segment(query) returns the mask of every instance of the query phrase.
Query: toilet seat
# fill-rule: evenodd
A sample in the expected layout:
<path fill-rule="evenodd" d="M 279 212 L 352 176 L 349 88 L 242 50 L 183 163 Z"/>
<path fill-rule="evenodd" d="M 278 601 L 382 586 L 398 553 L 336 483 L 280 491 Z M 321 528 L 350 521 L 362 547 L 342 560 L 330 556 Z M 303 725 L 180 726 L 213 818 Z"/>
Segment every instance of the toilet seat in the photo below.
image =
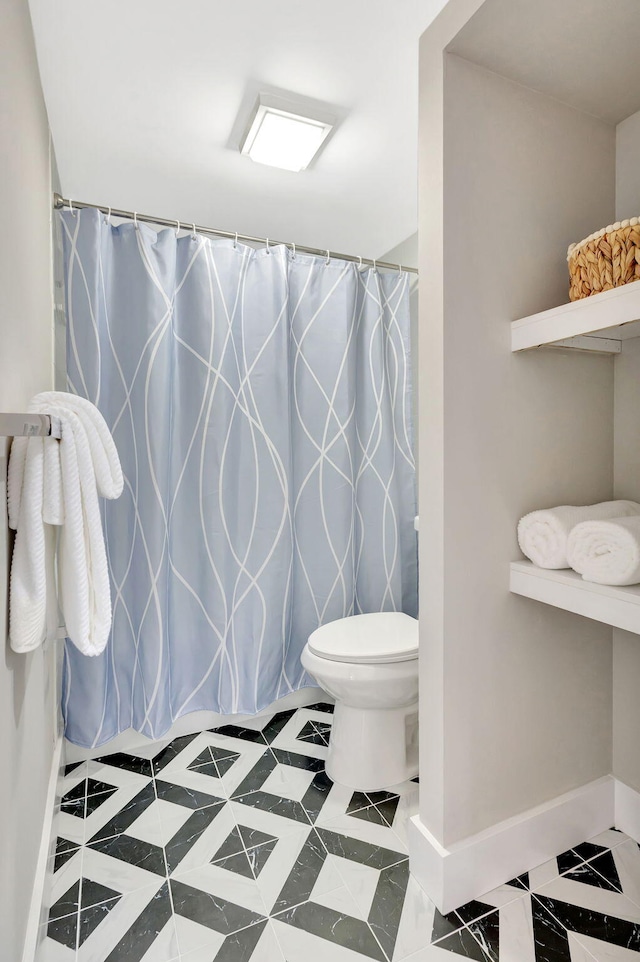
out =
<path fill-rule="evenodd" d="M 333 661 L 357 664 L 383 664 L 413 660 L 418 657 L 418 621 L 401 612 L 382 612 L 351 616 L 321 626 L 309 636 L 308 649 L 319 657 Z"/>

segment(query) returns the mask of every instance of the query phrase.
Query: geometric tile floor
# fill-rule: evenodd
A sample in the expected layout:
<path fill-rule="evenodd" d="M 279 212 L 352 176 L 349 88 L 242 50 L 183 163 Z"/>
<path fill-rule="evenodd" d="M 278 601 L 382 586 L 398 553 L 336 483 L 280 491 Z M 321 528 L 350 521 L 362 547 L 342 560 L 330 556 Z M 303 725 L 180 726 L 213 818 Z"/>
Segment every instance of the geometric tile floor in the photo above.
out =
<path fill-rule="evenodd" d="M 387 792 L 361 793 L 331 783 L 323 769 L 332 717 L 330 705 L 320 704 L 162 742 L 148 744 L 136 754 L 119 752 L 67 767 L 57 833 L 48 921 L 43 928 L 37 962 L 449 962 L 461 959 L 495 962 L 640 962 L 640 849 L 636 842 L 612 829 L 443 917 L 409 876 L 405 824 L 417 810 L 418 785 L 413 780 Z"/>

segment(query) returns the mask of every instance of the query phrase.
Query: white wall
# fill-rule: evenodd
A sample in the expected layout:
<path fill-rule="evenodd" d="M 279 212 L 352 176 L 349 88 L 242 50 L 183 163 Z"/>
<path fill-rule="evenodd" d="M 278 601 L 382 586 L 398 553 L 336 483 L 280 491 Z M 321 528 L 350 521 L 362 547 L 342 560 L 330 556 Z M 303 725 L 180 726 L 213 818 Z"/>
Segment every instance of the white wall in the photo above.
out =
<path fill-rule="evenodd" d="M 21 410 L 33 394 L 52 387 L 51 211 L 48 125 L 40 85 L 26 0 L 0 0 L 0 205 L 3 228 L 0 232 L 0 410 Z M 28 656 L 14 654 L 6 647 L 0 662 L 0 930 L 2 939 L 1 957 L 9 962 L 20 962 L 42 825 L 44 806 L 55 736 L 55 688 L 51 654 L 40 651 Z M 6 519 L 0 513 L 0 627 L 6 640 L 7 536 Z M 5 504 L 6 443 L 0 438 L 0 502 Z"/>
<path fill-rule="evenodd" d="M 636 635 L 614 629 L 613 664 L 613 773 L 621 780 L 640 792 L 640 700 L 638 693 L 640 686 L 640 638 Z M 640 501 L 640 339 L 629 339 L 623 343 L 623 352 L 615 363 L 615 420 L 614 487 L 616 496 Z M 619 124 L 616 131 L 616 221 L 640 215 L 640 111 Z"/>
<path fill-rule="evenodd" d="M 615 219 L 620 220 L 640 215 L 640 168 L 638 151 L 640 147 L 640 110 L 620 123 L 616 129 L 616 208 Z"/>
<path fill-rule="evenodd" d="M 613 772 L 616 777 L 636 791 L 640 793 L 640 699 L 638 695 L 640 683 L 640 640 L 638 635 L 614 629 L 613 663 Z"/>
<path fill-rule="evenodd" d="M 611 629 L 508 593 L 508 563 L 519 556 L 515 535 L 517 519 L 530 509 L 560 503 L 587 503 L 612 496 L 613 360 L 552 351 L 511 355 L 508 321 L 567 300 L 566 245 L 614 216 L 615 128 L 451 55 L 445 57 L 445 78 L 428 37 L 422 43 L 420 243 L 421 295 L 420 343 L 421 527 L 421 820 L 445 847 L 611 771 Z"/>
<path fill-rule="evenodd" d="M 398 263 L 410 267 L 417 267 L 419 250 L 418 237 L 418 233 L 415 232 L 383 255 L 378 259 L 392 263 Z"/>

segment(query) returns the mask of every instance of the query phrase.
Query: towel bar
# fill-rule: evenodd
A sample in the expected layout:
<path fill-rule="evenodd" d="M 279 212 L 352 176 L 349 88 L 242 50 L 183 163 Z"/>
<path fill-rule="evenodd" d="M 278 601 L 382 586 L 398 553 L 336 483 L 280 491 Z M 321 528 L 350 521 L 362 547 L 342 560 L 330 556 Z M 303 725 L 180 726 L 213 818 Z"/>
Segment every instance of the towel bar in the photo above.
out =
<path fill-rule="evenodd" d="M 21 436 L 32 437 L 48 437 L 61 438 L 61 426 L 59 418 L 52 416 L 33 413 L 0 413 L 0 437 L 17 437 Z"/>

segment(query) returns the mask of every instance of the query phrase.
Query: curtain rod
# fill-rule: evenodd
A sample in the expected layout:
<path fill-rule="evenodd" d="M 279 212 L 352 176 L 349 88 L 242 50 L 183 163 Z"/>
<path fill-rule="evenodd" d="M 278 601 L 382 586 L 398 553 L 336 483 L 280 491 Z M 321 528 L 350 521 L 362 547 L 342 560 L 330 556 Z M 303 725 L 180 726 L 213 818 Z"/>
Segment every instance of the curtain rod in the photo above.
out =
<path fill-rule="evenodd" d="M 358 264 L 418 274 L 418 269 L 397 264 L 324 250 L 271 239 L 263 238 L 210 228 L 154 216 L 63 198 L 59 193 L 53 193 L 54 209 L 94 209 L 115 217 L 170 227 L 177 227 L 203 234 L 245 242 L 287 247 L 294 251 L 358 263 Z"/>

